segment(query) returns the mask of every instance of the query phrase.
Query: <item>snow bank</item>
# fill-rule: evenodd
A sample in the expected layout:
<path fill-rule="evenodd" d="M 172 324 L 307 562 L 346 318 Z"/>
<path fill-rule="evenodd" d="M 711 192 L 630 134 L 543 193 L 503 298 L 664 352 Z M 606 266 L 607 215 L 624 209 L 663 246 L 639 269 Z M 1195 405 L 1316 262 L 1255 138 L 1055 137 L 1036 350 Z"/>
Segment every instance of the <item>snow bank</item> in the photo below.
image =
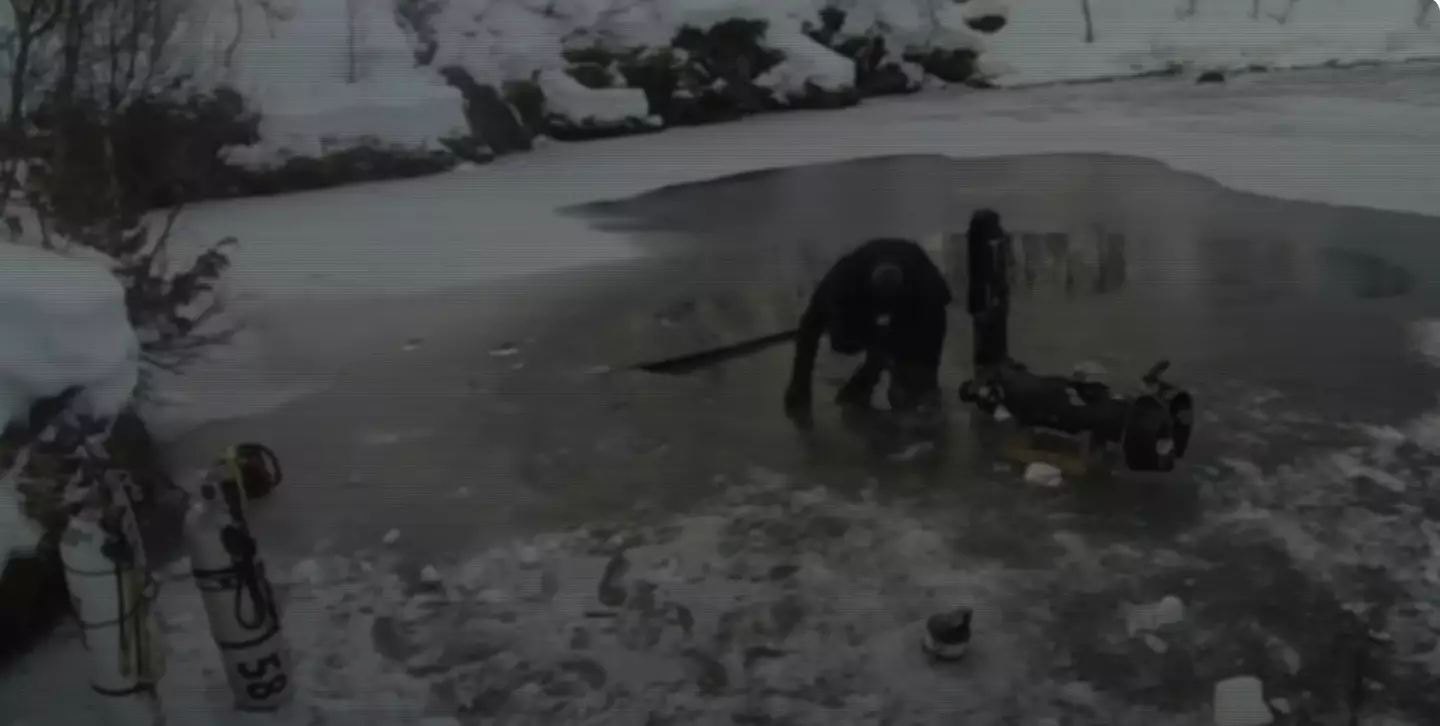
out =
<path fill-rule="evenodd" d="M 1086 25 L 1080 1 L 1013 0 L 1009 25 L 992 39 L 981 63 L 1003 85 L 1098 78 L 1161 69 L 1176 62 L 1221 69 L 1259 65 L 1276 68 L 1321 64 L 1330 61 L 1397 59 L 1440 55 L 1440 15 L 1427 0 L 1182 0 L 1171 2 L 1136 2 L 1132 0 L 1089 0 L 1094 34 L 1093 43 L 1086 43 Z M 1436 20 L 1421 17 L 1425 7 Z"/>
<path fill-rule="evenodd" d="M 126 316 L 123 288 L 108 270 L 89 262 L 71 259 L 35 248 L 0 243 L 0 422 L 25 417 L 32 402 L 55 395 L 76 384 L 86 388 L 76 403 L 80 411 L 104 416 L 115 413 L 130 401 L 137 378 L 139 344 Z"/>
<path fill-rule="evenodd" d="M 585 125 L 606 126 L 638 122 L 658 125 L 660 120 L 647 121 L 649 114 L 647 98 L 642 90 L 626 88 L 593 89 L 587 88 L 564 72 L 551 70 L 540 74 L 538 84 L 546 99 L 546 108 L 548 113 L 565 119 L 573 125 Z"/>
<path fill-rule="evenodd" d="M 430 70 L 416 66 L 413 48 L 396 22 L 395 0 L 278 0 L 264 4 L 275 11 L 267 14 L 257 2 L 231 3 L 227 0 L 196 0 L 182 27 L 182 44 L 193 57 L 198 75 L 209 83 L 226 83 L 238 89 L 262 114 L 260 145 L 234 152 L 231 161 L 259 167 L 292 155 L 315 156 L 368 142 L 389 146 L 434 147 L 440 139 L 468 134 L 461 95 Z"/>
<path fill-rule="evenodd" d="M 788 80 L 801 89 L 807 80 L 831 91 L 854 83 L 853 64 L 822 48 L 801 33 L 802 23 L 816 23 L 820 9 L 831 6 L 847 11 L 846 33 L 881 32 L 894 47 L 926 44 L 951 48 L 980 48 L 980 38 L 964 24 L 980 14 L 1005 15 L 1005 5 L 998 0 L 977 0 L 959 5 L 921 0 L 771 0 L 648 0 L 561 0 L 538 4 L 527 0 L 454 0 L 434 19 L 439 49 L 434 66 L 456 65 L 464 68 L 482 84 L 531 79 L 538 71 L 564 68 L 563 49 L 597 43 L 628 46 L 666 46 L 681 26 L 707 27 L 729 19 L 765 20 L 768 24 L 767 43 L 791 56 L 774 80 L 778 85 Z"/>
<path fill-rule="evenodd" d="M 773 90 L 783 98 L 804 95 L 811 86 L 827 91 L 841 91 L 854 88 L 856 67 L 853 61 L 821 45 L 802 33 L 798 26 L 788 24 L 770 29 L 768 36 L 769 45 L 785 54 L 785 59 L 757 80 L 757 85 Z"/>
<path fill-rule="evenodd" d="M 127 319 L 123 289 L 111 272 L 91 262 L 71 259 L 36 248 L 0 242 L 0 425 L 27 417 L 31 404 L 77 385 L 84 388 L 75 403 L 78 412 L 104 416 L 115 413 L 130 401 L 137 382 L 139 343 Z M 26 527 L 8 480 L 0 480 L 0 564 L 14 548 L 33 544 L 33 531 Z"/>

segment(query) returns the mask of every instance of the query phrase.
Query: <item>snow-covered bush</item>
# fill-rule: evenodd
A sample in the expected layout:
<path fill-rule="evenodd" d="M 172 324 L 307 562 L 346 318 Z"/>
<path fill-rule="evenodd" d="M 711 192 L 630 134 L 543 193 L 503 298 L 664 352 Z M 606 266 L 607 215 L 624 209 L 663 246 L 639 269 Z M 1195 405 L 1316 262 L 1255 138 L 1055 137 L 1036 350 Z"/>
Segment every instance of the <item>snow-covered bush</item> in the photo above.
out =
<path fill-rule="evenodd" d="M 93 260 L 72 259 L 30 246 L 0 242 L 0 571 L 0 659 L 28 643 L 65 612 L 64 581 L 55 558 L 55 538 L 63 528 L 71 506 L 93 492 L 95 483 L 124 472 L 146 499 L 169 486 L 142 425 L 127 409 L 138 381 L 139 343 L 124 306 L 126 293 L 115 276 Z"/>
<path fill-rule="evenodd" d="M 215 196 L 228 173 L 222 152 L 228 146 L 250 144 L 258 140 L 259 115 L 247 109 L 244 99 L 230 88 L 207 91 L 169 92 L 145 91 L 110 109 L 103 108 L 98 99 L 88 97 L 65 101 L 49 97 L 28 115 L 34 163 L 30 167 L 29 188 L 47 201 L 51 213 L 74 224 L 94 222 L 95 215 L 108 216 L 112 212 L 93 203 L 113 192 L 123 197 L 116 202 L 126 210 L 145 210 Z M 113 167 L 113 179 L 89 171 Z M 63 143 L 65 154 L 56 153 Z"/>
<path fill-rule="evenodd" d="M 110 495 L 149 501 L 170 486 L 147 433 L 131 406 L 146 382 L 145 371 L 180 369 L 208 345 L 222 341 L 231 330 L 211 325 L 221 307 L 216 286 L 228 263 L 228 238 L 177 265 L 170 255 L 170 236 L 179 206 L 157 221 L 147 212 L 158 196 L 190 193 L 175 180 L 198 179 L 214 170 L 219 146 L 253 133 L 237 95 L 191 92 L 182 73 L 169 63 L 169 0 L 131 0 L 123 4 L 95 1 L 36 5 L 48 14 L 25 17 L 27 42 L 7 45 L 7 67 L 34 71 L 8 77 L 11 103 L 5 108 L 6 153 L 0 161 L 0 209 L 13 239 L 0 243 L 0 461 L 0 520 L 6 524 L 5 556 L 16 547 L 33 547 L 36 532 L 51 544 L 74 506 L 81 502 L 99 507 L 111 520 L 121 515 Z M 37 589 L 0 582 L 0 600 Z M 35 603 L 4 601 L 6 610 L 22 612 Z"/>

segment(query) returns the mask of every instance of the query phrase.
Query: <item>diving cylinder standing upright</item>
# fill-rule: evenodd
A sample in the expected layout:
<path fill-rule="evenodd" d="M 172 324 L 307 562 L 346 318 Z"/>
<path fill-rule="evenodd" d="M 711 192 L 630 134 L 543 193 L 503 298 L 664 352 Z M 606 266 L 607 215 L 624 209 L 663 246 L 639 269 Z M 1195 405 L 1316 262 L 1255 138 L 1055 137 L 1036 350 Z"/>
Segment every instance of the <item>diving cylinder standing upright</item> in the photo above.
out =
<path fill-rule="evenodd" d="M 272 711 L 281 707 L 294 698 L 290 651 L 283 635 L 279 609 L 256 544 L 245 520 L 244 503 L 246 496 L 239 478 L 213 475 L 205 480 L 186 517 L 186 539 L 196 586 L 200 590 L 209 621 L 212 636 L 220 652 L 237 709 L 245 711 Z"/>
<path fill-rule="evenodd" d="M 156 689 L 164 670 L 164 649 L 158 638 L 152 607 L 155 593 L 152 581 L 146 575 L 145 562 L 139 540 L 128 537 L 132 529 L 123 522 L 106 521 L 100 507 L 90 506 L 73 515 L 61 539 L 60 552 L 73 605 L 83 631 L 84 644 L 92 662 L 90 681 L 92 690 L 104 699 L 104 708 L 112 726 L 163 726 L 165 719 Z"/>

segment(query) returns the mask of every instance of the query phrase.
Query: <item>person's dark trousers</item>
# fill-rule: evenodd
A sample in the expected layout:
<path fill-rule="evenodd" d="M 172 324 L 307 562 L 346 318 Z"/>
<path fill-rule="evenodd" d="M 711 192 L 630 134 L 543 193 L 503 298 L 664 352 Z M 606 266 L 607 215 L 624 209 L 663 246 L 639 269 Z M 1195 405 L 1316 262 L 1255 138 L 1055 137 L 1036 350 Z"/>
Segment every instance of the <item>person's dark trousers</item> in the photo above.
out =
<path fill-rule="evenodd" d="M 910 410 L 937 400 L 939 383 L 938 376 L 947 330 L 947 311 L 942 307 L 922 311 L 901 320 L 891 339 L 892 357 L 889 369 L 890 376 L 889 397 L 891 409 L 895 411 Z"/>
<path fill-rule="evenodd" d="M 991 313 L 973 316 L 973 360 L 977 375 L 983 372 L 989 372 L 1008 359 L 1008 314 L 1002 310 Z"/>
<path fill-rule="evenodd" d="M 874 326 L 841 320 L 828 331 L 832 350 L 841 355 L 851 356 L 864 353 L 866 358 L 837 393 L 836 402 L 842 404 L 867 404 L 887 365 L 888 357 L 884 349 L 884 340 Z"/>
<path fill-rule="evenodd" d="M 889 357 L 883 349 L 873 348 L 866 352 L 865 361 L 855 371 L 837 393 L 836 402 L 842 405 L 869 405 L 875 389 L 888 366 Z"/>

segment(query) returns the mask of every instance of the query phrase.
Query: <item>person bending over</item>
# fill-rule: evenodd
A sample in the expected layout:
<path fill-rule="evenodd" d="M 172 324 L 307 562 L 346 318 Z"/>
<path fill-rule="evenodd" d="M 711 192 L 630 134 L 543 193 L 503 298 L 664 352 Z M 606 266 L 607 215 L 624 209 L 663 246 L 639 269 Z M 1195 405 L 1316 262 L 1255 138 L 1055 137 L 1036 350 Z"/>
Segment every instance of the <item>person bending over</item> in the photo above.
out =
<path fill-rule="evenodd" d="M 952 300 L 951 292 L 941 272 L 919 245 L 906 239 L 886 238 L 868 241 L 839 260 L 822 279 L 801 319 L 791 377 L 785 397 L 786 414 L 801 428 L 811 426 L 812 383 L 814 363 L 822 336 L 828 335 L 832 349 L 843 355 L 866 354 L 863 362 L 837 394 L 837 403 L 843 406 L 868 406 L 882 373 L 890 373 L 889 400 L 893 410 L 908 410 L 937 395 L 938 373 L 946 331 L 946 307 Z"/>

